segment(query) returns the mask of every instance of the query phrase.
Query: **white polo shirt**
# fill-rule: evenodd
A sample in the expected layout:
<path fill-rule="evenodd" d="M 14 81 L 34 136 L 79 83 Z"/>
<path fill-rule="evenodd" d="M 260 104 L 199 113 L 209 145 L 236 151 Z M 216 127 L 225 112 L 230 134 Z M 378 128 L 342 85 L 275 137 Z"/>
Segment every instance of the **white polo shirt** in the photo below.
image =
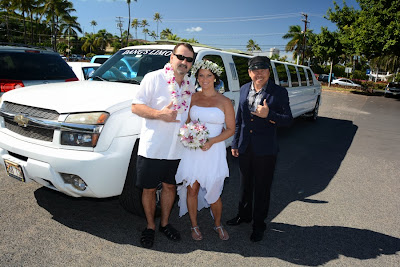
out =
<path fill-rule="evenodd" d="M 161 120 L 148 119 L 144 118 L 142 125 L 138 151 L 138 155 L 148 158 L 157 159 L 180 159 L 184 148 L 178 135 L 180 127 L 186 122 L 188 115 L 188 109 L 182 113 L 178 113 L 177 118 L 181 122 L 165 122 Z M 172 101 L 170 92 L 168 86 L 167 80 L 163 69 L 147 73 L 141 82 L 139 90 L 131 103 L 136 104 L 144 104 L 153 109 L 161 110 Z M 195 86 L 190 82 L 191 90 Z"/>

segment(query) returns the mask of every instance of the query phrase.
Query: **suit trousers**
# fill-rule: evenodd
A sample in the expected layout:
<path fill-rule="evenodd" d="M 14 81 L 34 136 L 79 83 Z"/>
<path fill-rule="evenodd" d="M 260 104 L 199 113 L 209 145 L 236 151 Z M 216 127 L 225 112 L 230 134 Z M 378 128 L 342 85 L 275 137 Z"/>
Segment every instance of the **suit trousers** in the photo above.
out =
<path fill-rule="evenodd" d="M 240 182 L 240 187 L 241 195 L 239 205 L 239 212 L 238 214 L 241 218 L 253 220 L 253 230 L 265 231 L 266 227 L 265 220 L 267 218 L 270 201 L 270 194 L 276 163 L 276 155 L 255 155 L 252 148 L 251 143 L 249 145 L 244 153 L 239 154 Z"/>

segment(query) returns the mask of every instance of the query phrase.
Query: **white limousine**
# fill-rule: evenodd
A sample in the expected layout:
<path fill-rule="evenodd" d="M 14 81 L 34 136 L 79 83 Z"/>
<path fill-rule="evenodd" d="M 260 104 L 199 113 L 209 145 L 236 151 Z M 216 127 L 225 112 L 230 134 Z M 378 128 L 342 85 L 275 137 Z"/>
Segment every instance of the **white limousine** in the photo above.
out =
<path fill-rule="evenodd" d="M 124 208 L 138 215 L 143 215 L 141 200 L 141 190 L 134 186 L 136 177 L 135 167 L 141 124 L 141 118 L 131 113 L 131 101 L 143 77 L 147 73 L 161 68 L 168 62 L 174 45 L 152 45 L 127 47 L 122 49 L 105 62 L 94 74 L 91 81 L 38 85 L 13 90 L 3 95 L 0 105 L 0 162 L 6 169 L 8 175 L 23 182 L 34 181 L 42 185 L 74 197 L 88 197 L 101 198 L 120 195 L 120 201 Z M 288 90 L 293 116 L 307 115 L 311 120 L 316 120 L 321 99 L 321 87 L 310 68 L 272 60 L 271 79 Z M 224 72 L 221 76 L 220 92 L 230 98 L 237 109 L 240 87 L 250 81 L 247 69 L 247 62 L 250 55 L 233 53 L 204 47 L 194 47 L 197 61 L 206 58 L 224 66 Z"/>

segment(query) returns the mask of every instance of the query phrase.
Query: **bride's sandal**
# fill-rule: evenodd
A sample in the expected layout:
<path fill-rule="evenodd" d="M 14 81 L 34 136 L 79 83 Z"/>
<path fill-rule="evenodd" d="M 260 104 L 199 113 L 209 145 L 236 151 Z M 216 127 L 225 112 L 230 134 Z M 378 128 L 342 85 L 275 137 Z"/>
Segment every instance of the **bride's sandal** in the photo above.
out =
<path fill-rule="evenodd" d="M 215 232 L 218 233 L 220 239 L 223 240 L 228 240 L 229 238 L 229 236 L 227 232 L 223 227 L 222 225 L 220 226 L 215 226 L 214 229 Z"/>
<path fill-rule="evenodd" d="M 198 226 L 194 226 L 196 227 L 191 227 L 191 235 L 193 239 L 194 240 L 199 241 L 203 239 L 203 237 L 200 231 Z"/>

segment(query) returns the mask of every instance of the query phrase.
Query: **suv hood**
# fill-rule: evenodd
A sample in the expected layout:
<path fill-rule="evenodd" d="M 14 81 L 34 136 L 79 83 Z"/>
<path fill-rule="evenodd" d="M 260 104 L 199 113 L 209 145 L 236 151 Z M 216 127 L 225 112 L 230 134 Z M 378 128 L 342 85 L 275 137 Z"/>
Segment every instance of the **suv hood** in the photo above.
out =
<path fill-rule="evenodd" d="M 91 111 L 107 111 L 111 113 L 122 108 L 130 104 L 140 85 L 113 82 L 99 81 L 77 81 L 75 82 L 66 82 L 32 86 L 15 89 L 7 93 L 2 96 L 3 101 L 11 102 L 29 106 L 37 107 L 54 110 L 60 113 L 82 112 Z"/>

